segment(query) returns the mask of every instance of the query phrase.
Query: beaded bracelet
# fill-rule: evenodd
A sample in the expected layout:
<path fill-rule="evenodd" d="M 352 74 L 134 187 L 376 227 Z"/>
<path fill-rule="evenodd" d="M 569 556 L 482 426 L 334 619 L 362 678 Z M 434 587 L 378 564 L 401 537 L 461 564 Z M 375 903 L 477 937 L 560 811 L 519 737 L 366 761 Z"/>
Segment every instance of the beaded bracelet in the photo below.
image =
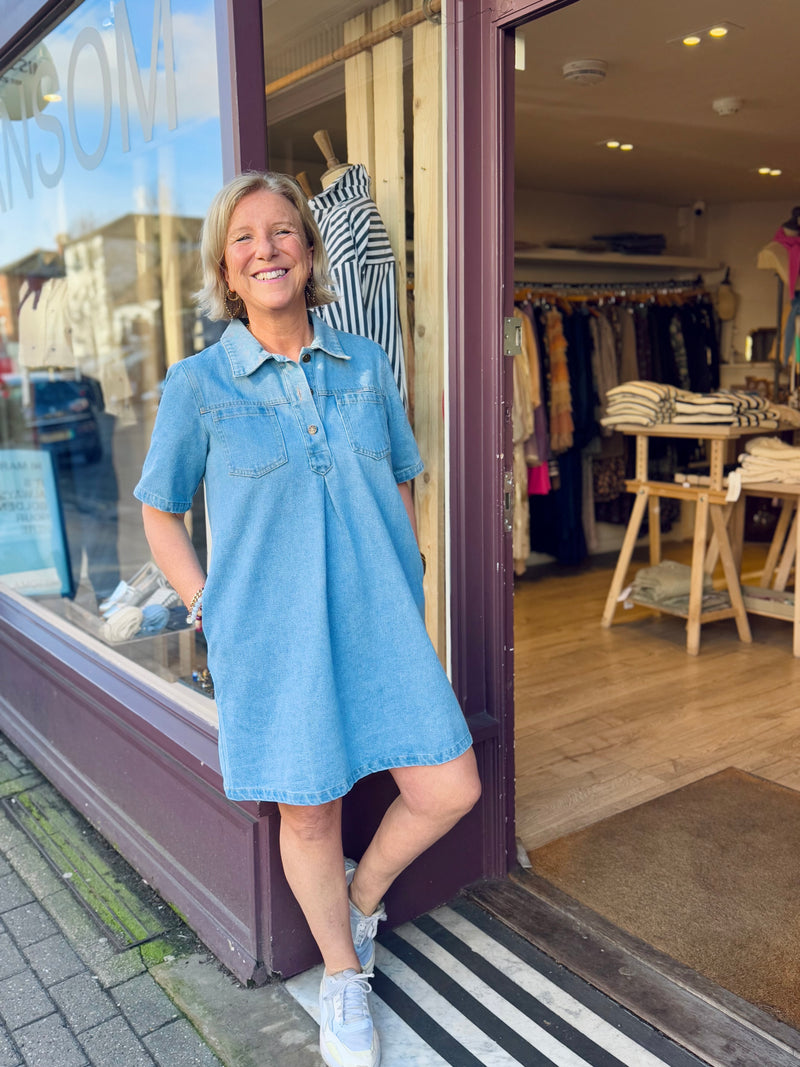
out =
<path fill-rule="evenodd" d="M 189 613 L 186 619 L 187 624 L 195 624 L 201 616 L 202 610 L 202 599 L 205 586 L 201 586 L 196 592 L 192 598 L 188 606 Z"/>

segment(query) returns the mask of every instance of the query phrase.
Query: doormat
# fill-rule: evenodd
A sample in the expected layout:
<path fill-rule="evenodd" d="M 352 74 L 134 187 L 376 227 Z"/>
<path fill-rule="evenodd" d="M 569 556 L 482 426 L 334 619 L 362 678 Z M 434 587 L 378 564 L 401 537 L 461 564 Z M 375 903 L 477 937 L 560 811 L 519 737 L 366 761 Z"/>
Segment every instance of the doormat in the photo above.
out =
<path fill-rule="evenodd" d="M 132 948 L 164 935 L 168 927 L 176 925 L 177 917 L 140 879 L 115 849 L 47 783 L 0 801 L 6 813 L 26 834 L 77 901 L 118 951 Z"/>
<path fill-rule="evenodd" d="M 729 768 L 540 847 L 529 855 L 535 873 L 622 929 L 800 1031 L 799 963 L 800 953 L 800 793 L 734 768 Z"/>

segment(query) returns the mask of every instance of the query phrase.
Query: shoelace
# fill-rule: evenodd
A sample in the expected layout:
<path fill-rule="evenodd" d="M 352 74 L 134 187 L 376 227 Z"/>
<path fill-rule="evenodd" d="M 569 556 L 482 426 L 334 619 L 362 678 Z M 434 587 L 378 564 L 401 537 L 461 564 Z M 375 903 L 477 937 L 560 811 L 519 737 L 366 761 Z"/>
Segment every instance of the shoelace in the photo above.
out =
<path fill-rule="evenodd" d="M 386 913 L 382 906 L 381 906 L 372 914 L 367 916 L 361 915 L 357 918 L 356 929 L 354 933 L 354 941 L 358 946 L 368 939 L 374 939 L 376 935 L 379 921 L 386 918 Z"/>
<path fill-rule="evenodd" d="M 367 995 L 371 990 L 369 979 L 373 976 L 371 972 L 367 973 L 361 972 L 349 977 L 334 994 L 334 1005 L 337 1021 L 346 1026 L 360 1023 L 364 1018 L 369 1016 Z"/>

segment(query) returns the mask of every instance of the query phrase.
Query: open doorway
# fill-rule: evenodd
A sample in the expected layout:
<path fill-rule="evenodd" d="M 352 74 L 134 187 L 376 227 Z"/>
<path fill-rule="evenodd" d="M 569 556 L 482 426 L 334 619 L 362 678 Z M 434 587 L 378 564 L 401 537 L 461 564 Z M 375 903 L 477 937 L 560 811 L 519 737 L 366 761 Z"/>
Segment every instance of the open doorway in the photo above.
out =
<path fill-rule="evenodd" d="M 770 3 L 770 20 L 756 19 L 745 1 L 728 5 L 719 38 L 707 35 L 719 14 L 712 0 L 641 6 L 622 0 L 574 3 L 519 28 L 515 93 L 515 290 L 546 348 L 547 310 L 560 311 L 567 356 L 590 363 L 598 354 L 580 343 L 599 334 L 571 332 L 569 318 L 601 320 L 604 340 L 615 343 L 619 378 L 619 332 L 631 317 L 655 340 L 649 307 L 699 305 L 713 314 L 714 336 L 690 337 L 691 315 L 684 318 L 689 359 L 701 343 L 709 388 L 772 390 L 775 363 L 758 358 L 776 323 L 776 275 L 758 265 L 760 253 L 799 199 L 800 150 L 789 134 L 800 109 L 800 92 L 782 73 L 790 61 L 792 30 L 786 5 Z M 603 605 L 631 506 L 622 480 L 631 476 L 630 441 L 599 429 L 597 379 L 592 397 L 573 395 L 573 445 L 550 450 L 549 478 L 561 478 L 559 492 L 547 494 L 547 467 L 530 476 L 529 538 L 515 584 L 517 828 L 527 849 L 732 763 L 788 785 L 800 786 L 800 764 L 786 756 L 786 742 L 800 733 L 800 716 L 787 694 L 800 668 L 792 656 L 791 627 L 758 619 L 752 647 L 743 646 L 731 621 L 704 626 L 700 657 L 687 657 L 682 622 L 639 608 L 618 611 L 611 630 L 600 629 Z M 691 508 L 663 500 L 660 520 L 665 553 L 686 561 L 691 549 Z M 753 677 L 769 683 L 776 726 L 767 739 L 736 696 Z M 758 567 L 760 549 L 776 515 L 767 507 L 747 518 L 745 566 Z M 695 448 L 656 453 L 666 478 L 676 461 L 693 461 Z M 727 277 L 734 295 L 734 315 L 719 306 L 721 286 Z M 687 46 L 682 39 L 697 30 L 701 43 Z M 637 378 L 647 378 L 647 362 L 639 358 Z M 542 388 L 551 369 L 545 359 Z"/>
<path fill-rule="evenodd" d="M 596 866 L 580 870 L 581 834 L 616 817 L 717 779 L 768 783 L 750 809 L 766 810 L 776 787 L 800 790 L 800 715 L 794 695 L 800 664 L 793 654 L 791 621 L 748 616 L 751 643 L 729 616 L 703 625 L 699 655 L 688 655 L 685 618 L 630 603 L 612 604 L 613 626 L 600 626 L 631 509 L 637 439 L 603 427 L 608 389 L 628 380 L 650 380 L 704 395 L 720 389 L 759 394 L 772 403 L 792 400 L 793 376 L 769 357 L 797 279 L 782 280 L 763 253 L 780 231 L 789 237 L 799 195 L 800 150 L 790 134 L 800 110 L 800 92 L 782 73 L 791 65 L 794 32 L 786 5 L 770 2 L 757 18 L 744 0 L 721 9 L 710 0 L 641 5 L 625 0 L 580 0 L 518 28 L 515 86 L 515 302 L 530 341 L 528 367 L 515 372 L 514 411 L 516 504 L 514 522 L 516 821 L 518 840 L 538 875 L 645 941 L 672 955 L 669 939 L 653 937 L 593 893 Z M 628 580 L 649 564 L 647 521 L 659 528 L 663 557 L 690 568 L 698 498 L 689 493 L 650 509 L 634 549 Z M 707 476 L 708 450 L 688 433 L 682 441 L 650 441 L 649 477 L 680 485 Z M 743 515 L 742 574 L 757 587 L 781 510 L 767 498 L 749 501 Z M 626 874 L 643 856 L 644 823 L 629 839 L 598 835 L 603 856 L 616 855 L 607 897 L 633 896 Z M 769 994 L 754 994 L 710 970 L 703 972 L 751 1002 L 764 1004 Z M 724 846 L 710 838 L 702 861 L 711 869 Z M 714 898 L 726 908 L 734 889 L 722 880 Z M 719 567 L 708 577 L 713 588 L 726 585 Z M 665 848 L 664 862 L 676 869 L 682 859 Z M 735 466 L 741 442 L 724 456 Z M 792 589 L 788 556 L 783 590 Z M 676 913 L 678 889 L 665 908 Z M 694 958 L 674 957 L 702 971 Z M 706 835 L 701 813 L 695 835 Z"/>

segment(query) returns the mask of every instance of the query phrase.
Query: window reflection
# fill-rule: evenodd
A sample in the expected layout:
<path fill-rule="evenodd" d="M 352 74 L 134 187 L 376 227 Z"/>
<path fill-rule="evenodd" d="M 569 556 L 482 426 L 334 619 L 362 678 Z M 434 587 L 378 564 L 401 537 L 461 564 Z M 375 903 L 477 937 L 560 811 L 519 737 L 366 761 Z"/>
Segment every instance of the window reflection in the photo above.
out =
<path fill-rule="evenodd" d="M 199 285 L 198 246 L 200 226 L 210 199 L 222 183 L 220 130 L 212 0 L 86 0 L 0 75 L 0 412 L 0 584 L 29 596 L 169 679 L 191 682 L 205 667 L 202 636 L 186 629 L 185 610 L 151 561 L 132 488 L 139 479 L 167 366 L 215 341 L 220 329 L 197 315 L 191 294 Z M 200 552 L 205 550 L 205 515 L 199 499 L 187 519 Z"/>

